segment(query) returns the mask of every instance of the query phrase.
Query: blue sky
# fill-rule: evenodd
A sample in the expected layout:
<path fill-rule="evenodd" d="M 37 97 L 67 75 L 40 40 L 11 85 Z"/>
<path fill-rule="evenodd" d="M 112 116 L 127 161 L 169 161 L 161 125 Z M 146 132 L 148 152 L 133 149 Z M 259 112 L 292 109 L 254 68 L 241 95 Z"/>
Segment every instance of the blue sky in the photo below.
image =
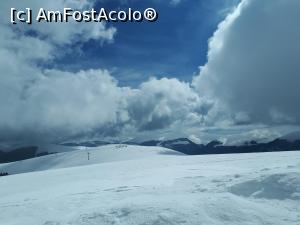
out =
<path fill-rule="evenodd" d="M 219 22 L 222 21 L 232 6 L 236 5 L 237 1 L 225 1 L 209 0 L 187 1 L 185 0 L 175 5 L 167 1 L 130 1 L 120 4 L 120 1 L 98 1 L 94 8 L 98 9 L 104 7 L 107 9 L 126 9 L 130 7 L 137 10 L 143 10 L 149 7 L 155 8 L 159 15 L 159 19 L 153 23 L 146 22 L 138 23 L 109 23 L 108 26 L 113 26 L 118 29 L 113 43 L 109 44 L 103 44 L 96 40 L 91 40 L 83 44 L 81 54 L 75 54 L 73 52 L 56 61 L 56 66 L 61 69 L 73 70 L 75 71 L 88 68 L 108 68 L 119 81 L 121 86 L 128 86 L 135 87 L 143 81 L 147 80 L 151 76 L 160 77 L 175 77 L 184 81 L 191 81 L 192 76 L 199 72 L 198 67 L 204 65 L 207 60 L 207 45 L 208 40 L 216 29 Z M 75 48 L 77 44 L 73 46 Z"/>

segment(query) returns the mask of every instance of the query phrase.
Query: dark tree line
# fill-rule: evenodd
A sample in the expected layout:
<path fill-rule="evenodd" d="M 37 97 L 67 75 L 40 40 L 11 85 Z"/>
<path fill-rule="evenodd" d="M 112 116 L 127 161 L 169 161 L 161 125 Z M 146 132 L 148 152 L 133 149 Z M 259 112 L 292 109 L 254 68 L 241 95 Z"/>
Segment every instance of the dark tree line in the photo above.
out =
<path fill-rule="evenodd" d="M 0 172 L 0 177 L 3 176 L 7 176 L 10 175 L 6 172 Z"/>

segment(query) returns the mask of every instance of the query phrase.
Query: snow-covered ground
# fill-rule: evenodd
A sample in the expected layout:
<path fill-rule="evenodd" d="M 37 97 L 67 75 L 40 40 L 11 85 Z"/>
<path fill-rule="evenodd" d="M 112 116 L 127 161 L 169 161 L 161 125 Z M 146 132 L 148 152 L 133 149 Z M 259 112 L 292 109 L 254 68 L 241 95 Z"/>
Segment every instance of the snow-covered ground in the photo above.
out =
<path fill-rule="evenodd" d="M 175 225 L 179 224 L 194 225 L 249 225 L 300 225 L 300 152 L 290 152 L 222 155 L 196 156 L 185 156 L 164 148 L 112 145 L 91 149 L 57 154 L 15 163 L 0 165 L 0 171 L 20 174 L 0 178 L 0 224 L 7 225 L 107 225 L 113 224 L 136 225 Z M 87 160 L 87 152 L 90 152 L 90 160 Z"/>

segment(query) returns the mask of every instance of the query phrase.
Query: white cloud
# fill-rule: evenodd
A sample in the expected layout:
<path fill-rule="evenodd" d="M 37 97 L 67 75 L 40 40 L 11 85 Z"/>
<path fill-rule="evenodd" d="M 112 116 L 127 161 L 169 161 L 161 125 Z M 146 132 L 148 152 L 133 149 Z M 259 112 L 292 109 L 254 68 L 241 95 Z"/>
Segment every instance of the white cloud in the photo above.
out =
<path fill-rule="evenodd" d="M 123 88 L 118 86 L 117 82 L 106 70 L 89 70 L 76 73 L 64 72 L 57 70 L 41 70 L 37 69 L 30 71 L 34 75 L 21 74 L 11 81 L 8 77 L 2 77 L 0 97 L 2 108 L 0 115 L 1 138 L 5 140 L 17 138 L 30 139 L 34 138 L 50 140 L 61 140 L 79 135 L 115 136 L 123 131 L 128 132 L 152 131 L 177 126 L 198 125 L 202 123 L 201 117 L 208 111 L 202 107 L 208 107 L 203 102 L 187 83 L 180 82 L 176 79 L 168 79 L 164 78 L 160 80 L 153 78 L 146 82 L 142 83 L 139 89 Z"/>
<path fill-rule="evenodd" d="M 300 28 L 299 24 L 300 16 L 300 1 L 268 0 L 264 1 L 258 0 L 244 0 L 220 25 L 209 42 L 208 63 L 202 67 L 199 76 L 195 77 L 193 83 L 201 95 L 208 95 L 222 103 L 233 116 L 246 122 L 277 123 L 300 123 L 300 88 L 300 66 L 299 62 L 300 48 Z"/>
<path fill-rule="evenodd" d="M 179 4 L 182 0 L 171 0 L 170 3 L 170 4 L 175 6 Z"/>
<path fill-rule="evenodd" d="M 201 107 L 206 107 L 203 102 L 190 86 L 188 83 L 181 82 L 176 79 L 170 79 L 164 78 L 160 80 L 153 78 L 148 81 L 141 84 L 139 89 L 134 91 L 134 93 L 128 100 L 129 106 L 128 110 L 131 118 L 137 128 L 141 130 L 153 130 L 166 127 L 178 122 L 182 124 L 191 123 L 201 123 L 201 116 L 205 113 L 201 112 Z"/>
<path fill-rule="evenodd" d="M 33 25 L 22 24 L 14 25 L 10 24 L 9 27 L 14 30 L 18 30 L 24 33 L 30 31 L 34 31 L 40 38 L 48 40 L 55 44 L 59 45 L 70 44 L 79 41 L 87 41 L 92 39 L 102 41 L 100 42 L 107 41 L 111 42 L 117 30 L 113 27 L 107 28 L 104 23 L 81 23 L 75 22 L 70 20 L 68 23 L 53 23 L 41 22 L 39 23 L 35 21 Z M 55 11 L 59 10 L 62 12 L 64 8 L 69 8 L 82 10 L 86 9 L 90 10 L 95 2 L 95 0 L 87 1 L 89 0 L 76 1 L 78 0 L 68 0 L 46 1 L 29 0 L 25 1 L 11 0 L 13 1 L 2 1 L 0 4 L 0 8 L 1 18 L 4 24 L 9 24 L 10 18 L 10 9 L 15 8 L 20 10 L 24 10 L 30 7 L 35 15 L 41 7 L 47 10 Z"/>
<path fill-rule="evenodd" d="M 108 124 L 114 124 L 123 119 L 119 113 L 122 106 L 122 89 L 117 87 L 116 81 L 109 75 L 107 71 L 97 70 L 82 71 L 77 73 L 64 72 L 53 70 L 49 70 L 41 74 L 29 84 L 25 86 L 24 81 L 18 82 L 14 82 L 10 87 L 14 88 L 11 97 L 1 110 L 1 128 L 5 127 L 7 136 L 18 134 L 22 136 L 37 136 L 43 139 L 43 134 L 47 138 L 61 138 L 64 136 L 71 136 L 80 133 L 84 133 L 103 128 Z M 1 103 L 5 102 L 5 96 L 1 94 Z M 16 86 L 24 87 L 16 91 Z M 9 91 L 6 89 L 4 94 Z"/>
<path fill-rule="evenodd" d="M 117 82 L 104 70 L 86 71 L 75 73 L 64 72 L 57 70 L 46 70 L 38 64 L 42 62 L 49 62 L 64 53 L 60 49 L 76 42 L 84 42 L 92 39 L 102 41 L 112 41 L 115 32 L 115 28 L 108 28 L 103 24 L 74 24 L 70 23 L 58 24 L 35 23 L 31 25 L 23 24 L 15 25 L 9 24 L 10 12 L 11 7 L 22 9 L 29 7 L 35 10 L 41 7 L 53 10 L 58 10 L 66 6 L 81 9 L 91 6 L 92 1 L 61 0 L 53 2 L 30 1 L 1 1 L 0 6 L 1 21 L 0 26 L 0 69 L 1 73 L 0 92 L 0 101 L 1 105 L 0 116 L 1 139 L 33 138 L 56 138 L 60 136 L 68 136 L 83 132 L 83 133 L 114 122 L 121 117 L 118 113 L 120 90 L 117 86 Z M 34 32 L 34 35 L 28 35 L 27 31 Z"/>

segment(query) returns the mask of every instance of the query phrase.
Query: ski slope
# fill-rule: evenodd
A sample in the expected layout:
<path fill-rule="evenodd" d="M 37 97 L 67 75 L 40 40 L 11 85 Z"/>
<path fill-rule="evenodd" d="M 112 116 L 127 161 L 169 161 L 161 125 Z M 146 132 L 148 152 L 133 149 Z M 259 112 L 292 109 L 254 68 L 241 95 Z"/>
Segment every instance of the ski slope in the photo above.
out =
<path fill-rule="evenodd" d="M 300 152 L 288 152 L 199 156 L 190 156 L 180 155 L 173 151 L 157 147 L 121 146 L 112 145 L 88 150 L 90 154 L 90 160 L 87 160 L 87 149 L 43 157 L 38 159 L 26 160 L 21 163 L 14 163 L 1 165 L 0 170 L 5 168 L 18 174 L 0 178 L 0 224 L 7 225 L 145 225 L 175 225 L 179 224 L 192 225 L 242 225 L 300 225 Z"/>

